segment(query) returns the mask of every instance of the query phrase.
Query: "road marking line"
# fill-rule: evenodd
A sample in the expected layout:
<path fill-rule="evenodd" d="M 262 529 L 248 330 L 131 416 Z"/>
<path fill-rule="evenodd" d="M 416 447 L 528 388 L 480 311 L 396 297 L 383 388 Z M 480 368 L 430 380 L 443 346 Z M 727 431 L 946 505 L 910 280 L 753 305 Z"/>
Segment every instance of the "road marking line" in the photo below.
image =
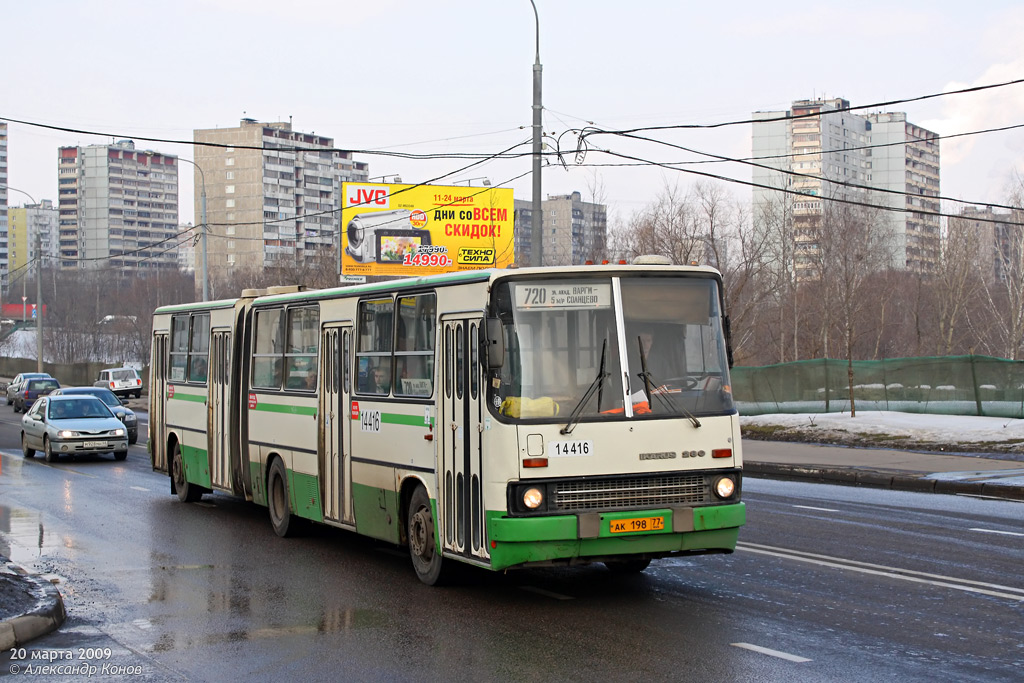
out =
<path fill-rule="evenodd" d="M 979 528 L 972 528 L 969 530 L 973 531 L 987 533 L 1006 535 L 1024 537 L 1024 533 L 1012 532 L 996 530 L 985 529 Z"/>
<path fill-rule="evenodd" d="M 808 506 L 800 505 L 794 505 L 791 507 L 797 508 L 811 510 L 827 512 L 840 512 L 839 510 L 826 508 Z"/>
<path fill-rule="evenodd" d="M 540 595 L 562 601 L 575 599 L 572 597 L 532 586 L 526 586 L 520 586 L 520 589 Z"/>
<path fill-rule="evenodd" d="M 776 650 L 746 643 L 731 643 L 732 646 L 749 650 L 797 663 L 803 663 L 813 661 L 810 659 Z"/>
<path fill-rule="evenodd" d="M 756 544 L 738 543 L 736 549 L 750 552 L 805 562 L 822 566 L 849 570 L 874 575 L 937 586 L 1024 602 L 1024 588 L 1019 588 L 903 569 L 786 549 L 776 548 Z M 982 586 L 998 590 L 988 590 Z"/>
<path fill-rule="evenodd" d="M 144 487 L 134 486 L 129 487 L 133 490 L 135 490 L 144 492 L 148 492 L 151 490 L 149 489 Z"/>

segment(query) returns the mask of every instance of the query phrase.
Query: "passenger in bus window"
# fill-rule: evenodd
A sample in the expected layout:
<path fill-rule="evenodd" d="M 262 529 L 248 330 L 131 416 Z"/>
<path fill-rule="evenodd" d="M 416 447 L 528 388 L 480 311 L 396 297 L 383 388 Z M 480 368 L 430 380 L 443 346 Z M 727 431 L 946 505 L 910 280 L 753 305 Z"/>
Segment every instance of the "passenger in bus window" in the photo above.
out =
<path fill-rule="evenodd" d="M 374 368 L 371 375 L 372 380 L 372 384 L 370 388 L 370 393 L 383 394 L 388 394 L 390 389 L 390 381 L 388 375 L 388 370 L 382 364 Z"/>
<path fill-rule="evenodd" d="M 205 358 L 199 357 L 193 358 L 192 367 L 189 380 L 197 382 L 205 382 L 207 379 L 207 363 Z"/>

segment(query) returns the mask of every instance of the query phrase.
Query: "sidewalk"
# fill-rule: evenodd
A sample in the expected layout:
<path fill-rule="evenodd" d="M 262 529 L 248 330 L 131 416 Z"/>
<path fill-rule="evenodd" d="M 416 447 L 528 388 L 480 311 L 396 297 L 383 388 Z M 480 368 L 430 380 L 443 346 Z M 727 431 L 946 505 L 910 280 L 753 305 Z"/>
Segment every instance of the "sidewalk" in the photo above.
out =
<path fill-rule="evenodd" d="M 0 556 L 0 652 L 23 646 L 30 641 L 55 630 L 63 624 L 66 614 L 62 598 L 58 590 L 50 583 L 29 573 L 21 567 Z"/>
<path fill-rule="evenodd" d="M 744 471 L 745 476 L 794 479 L 838 484 L 870 486 L 901 490 L 954 494 L 966 494 L 1024 501 L 1024 462 L 1012 455 L 990 454 L 953 454 L 886 449 L 842 447 L 824 448 L 809 443 L 752 440 L 743 439 Z"/>

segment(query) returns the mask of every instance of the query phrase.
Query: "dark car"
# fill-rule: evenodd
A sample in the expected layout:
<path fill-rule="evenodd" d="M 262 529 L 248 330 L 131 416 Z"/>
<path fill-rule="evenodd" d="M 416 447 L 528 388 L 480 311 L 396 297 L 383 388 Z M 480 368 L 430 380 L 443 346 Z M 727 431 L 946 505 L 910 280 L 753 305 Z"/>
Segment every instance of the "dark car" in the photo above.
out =
<path fill-rule="evenodd" d="M 126 428 L 113 414 L 101 400 L 93 396 L 44 396 L 35 402 L 22 420 L 22 450 L 26 458 L 34 457 L 37 450 L 43 450 L 47 462 L 53 462 L 61 454 L 71 455 L 113 453 L 116 460 L 123 460 L 127 457 L 128 447 Z"/>
<path fill-rule="evenodd" d="M 50 393 L 54 390 L 60 388 L 59 382 L 55 379 L 51 377 L 43 378 L 31 378 L 26 380 L 22 387 L 14 396 L 14 412 L 25 412 L 35 401 L 39 397 Z"/>
<path fill-rule="evenodd" d="M 138 420 L 136 414 L 129 408 L 110 390 L 102 387 L 63 387 L 53 391 L 50 396 L 67 395 L 92 395 L 104 402 L 113 413 L 124 425 L 127 430 L 129 444 L 135 444 L 138 439 Z"/>
<path fill-rule="evenodd" d="M 41 372 L 30 372 L 26 373 L 20 373 L 16 375 L 8 385 L 6 391 L 6 396 L 8 405 L 13 405 L 15 396 L 18 392 L 23 390 L 23 385 L 28 379 L 35 378 L 41 378 L 50 377 L 49 373 Z"/>

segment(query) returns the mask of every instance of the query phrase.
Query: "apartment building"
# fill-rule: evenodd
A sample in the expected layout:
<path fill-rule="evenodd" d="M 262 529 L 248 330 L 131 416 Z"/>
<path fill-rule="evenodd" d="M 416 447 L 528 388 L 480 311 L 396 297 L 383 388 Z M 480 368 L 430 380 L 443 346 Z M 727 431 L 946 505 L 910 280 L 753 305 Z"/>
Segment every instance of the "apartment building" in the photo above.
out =
<path fill-rule="evenodd" d="M 8 128 L 6 123 L 0 122 L 0 291 L 6 292 L 8 288 L 9 267 L 8 260 L 8 141 Z"/>
<path fill-rule="evenodd" d="M 752 172 L 754 224 L 773 238 L 773 259 L 791 260 L 798 277 L 810 277 L 818 245 L 817 237 L 831 200 L 889 207 L 875 215 L 878 225 L 887 232 L 891 267 L 923 273 L 935 268 L 941 244 L 938 216 L 919 212 L 939 210 L 939 151 L 937 135 L 907 121 L 904 113 L 880 113 L 864 116 L 848 111 L 851 102 L 841 98 L 794 101 L 789 110 L 753 113 L 752 151 L 757 165 Z"/>
<path fill-rule="evenodd" d="M 550 195 L 541 204 L 544 213 L 543 228 L 543 253 L 544 265 L 578 265 L 590 260 L 599 260 L 606 258 L 607 226 L 607 209 L 606 205 L 583 201 L 581 193 L 577 191 L 567 195 Z M 532 202 L 528 200 L 514 200 L 515 226 L 514 236 L 516 263 L 536 265 L 532 259 L 532 233 L 533 217 Z"/>
<path fill-rule="evenodd" d="M 350 152 L 336 150 L 332 138 L 292 130 L 291 122 L 266 123 L 245 117 L 238 127 L 194 130 L 196 173 L 195 174 L 196 218 L 201 221 L 200 197 L 205 179 L 208 227 L 207 260 L 210 281 L 227 276 L 234 269 L 302 265 L 338 248 L 341 198 L 340 182 L 367 181 L 369 164 L 353 160 Z"/>
<path fill-rule="evenodd" d="M 59 148 L 58 173 L 58 219 L 60 264 L 62 268 L 97 269 L 111 266 L 128 272 L 141 272 L 159 268 L 175 268 L 178 218 L 178 157 L 149 150 L 137 150 L 132 140 L 121 140 L 113 144 Z"/>
<path fill-rule="evenodd" d="M 1020 223 L 1024 215 L 1017 215 L 1009 211 L 997 211 L 992 207 L 979 207 L 969 206 L 961 209 L 960 216 L 950 219 L 948 228 L 951 237 L 956 230 L 962 237 L 965 232 L 969 239 L 968 243 L 976 252 L 974 258 L 976 265 L 982 276 L 989 282 L 1003 281 L 1008 277 L 1019 277 L 1022 261 L 1024 261 L 1024 229 L 1013 223 Z"/>
<path fill-rule="evenodd" d="M 51 200 L 43 200 L 37 204 L 26 204 L 22 207 L 9 207 L 8 212 L 8 239 L 9 271 L 12 286 L 18 287 L 17 282 L 24 279 L 28 271 L 28 265 L 34 262 L 37 256 L 37 240 L 44 261 L 48 264 L 57 264 L 59 255 L 59 232 L 58 211 Z"/>

